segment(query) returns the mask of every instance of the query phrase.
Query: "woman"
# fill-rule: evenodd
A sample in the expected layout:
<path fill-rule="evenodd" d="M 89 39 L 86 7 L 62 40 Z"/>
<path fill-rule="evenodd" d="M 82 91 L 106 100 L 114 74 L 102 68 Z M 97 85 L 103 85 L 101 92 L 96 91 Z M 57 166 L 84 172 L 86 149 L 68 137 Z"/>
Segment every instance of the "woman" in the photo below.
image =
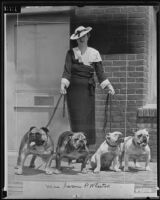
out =
<path fill-rule="evenodd" d="M 108 79 L 106 79 L 103 69 L 101 56 L 97 50 L 88 46 L 88 40 L 90 36 L 91 27 L 86 27 L 80 26 L 75 30 L 74 34 L 71 35 L 70 40 L 77 40 L 78 46 L 68 51 L 66 57 L 65 63 L 64 70 L 61 81 L 61 93 L 66 94 L 67 98 L 67 102 L 70 120 L 71 130 L 75 132 L 81 131 L 85 133 L 87 140 L 87 144 L 95 144 L 95 89 L 94 72 L 96 72 L 97 77 L 101 87 L 103 90 L 106 86 L 110 91 L 110 93 L 114 95 L 114 89 Z"/>

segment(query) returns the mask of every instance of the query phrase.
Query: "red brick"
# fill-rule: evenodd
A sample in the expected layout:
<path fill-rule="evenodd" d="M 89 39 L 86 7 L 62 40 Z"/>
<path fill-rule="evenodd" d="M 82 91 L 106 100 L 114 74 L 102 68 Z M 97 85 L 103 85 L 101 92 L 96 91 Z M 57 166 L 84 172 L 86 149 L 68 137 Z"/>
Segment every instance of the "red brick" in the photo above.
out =
<path fill-rule="evenodd" d="M 120 81 L 120 78 L 116 77 L 117 78 L 113 77 L 108 80 L 112 83 L 115 83 Z"/>
<path fill-rule="evenodd" d="M 126 92 L 126 89 L 123 89 L 119 91 L 121 92 L 119 93 L 126 94 L 127 91 L 127 94 L 135 94 L 136 93 L 136 89 L 128 89 Z"/>
<path fill-rule="evenodd" d="M 119 60 L 126 60 L 127 58 L 127 53 L 126 55 L 122 54 L 119 54 Z"/>
<path fill-rule="evenodd" d="M 105 55 L 104 58 L 106 60 L 119 60 L 119 55 L 115 55 L 111 54 L 112 55 Z"/>
<path fill-rule="evenodd" d="M 144 82 L 144 78 L 136 78 L 136 82 Z"/>
<path fill-rule="evenodd" d="M 147 9 L 146 6 L 136 6 L 136 11 L 142 12 L 146 12 Z"/>
<path fill-rule="evenodd" d="M 146 48 L 144 47 L 145 48 L 141 47 L 142 48 L 137 47 L 139 48 L 134 48 L 134 50 L 138 53 L 146 53 Z"/>
<path fill-rule="evenodd" d="M 126 72 L 113 72 L 113 77 L 125 77 L 126 76 Z"/>
<path fill-rule="evenodd" d="M 136 102 L 137 107 L 138 106 L 142 106 L 144 101 L 145 100 L 139 100 L 137 101 Z"/>
<path fill-rule="evenodd" d="M 109 61 L 103 60 L 102 62 L 103 66 L 112 66 L 113 62 L 114 61 Z"/>
<path fill-rule="evenodd" d="M 136 67 L 134 66 L 127 66 L 127 71 L 135 71 Z"/>
<path fill-rule="evenodd" d="M 136 94 L 143 94 L 144 93 L 143 89 L 136 89 L 135 92 L 136 90 Z"/>
<path fill-rule="evenodd" d="M 130 61 L 127 63 L 131 66 L 144 65 L 145 63 L 146 62 L 142 59 L 143 60 Z"/>
<path fill-rule="evenodd" d="M 135 18 L 128 18 L 128 24 L 131 25 L 137 25 L 135 26 L 139 25 L 143 25 L 146 26 L 146 20 L 142 18 L 139 18 L 138 20 Z"/>
<path fill-rule="evenodd" d="M 127 103 L 128 107 L 130 105 L 136 105 L 136 101 L 134 100 L 131 100 L 127 101 Z M 126 103 L 126 102 L 125 101 L 125 103 Z"/>
<path fill-rule="evenodd" d="M 113 61 L 113 65 L 116 66 L 125 66 L 126 65 L 126 61 Z"/>
<path fill-rule="evenodd" d="M 109 78 L 107 77 L 112 77 L 112 72 L 105 72 L 106 77 Z"/>
<path fill-rule="evenodd" d="M 137 55 L 131 54 L 130 53 L 127 57 L 128 60 L 135 60 L 136 56 Z"/>
<path fill-rule="evenodd" d="M 143 74 L 143 72 L 136 71 L 138 72 L 129 72 L 128 75 L 130 77 L 143 77 L 144 72 Z"/>
<path fill-rule="evenodd" d="M 144 12 L 137 12 L 133 13 L 129 13 L 128 16 L 130 18 L 145 18 L 146 17 L 146 13 Z"/>
<path fill-rule="evenodd" d="M 143 73 L 146 67 L 144 66 L 136 66 L 136 71 L 143 71 Z"/>
<path fill-rule="evenodd" d="M 128 100 L 139 100 L 144 99 L 144 95 L 140 95 L 138 94 L 130 95 L 129 93 L 128 98 Z"/>
<path fill-rule="evenodd" d="M 130 82 L 135 82 L 135 78 L 128 78 L 128 74 L 127 77 L 127 83 Z M 120 82 L 126 82 L 126 78 L 120 78 Z"/>
<path fill-rule="evenodd" d="M 122 89 L 126 87 L 126 84 L 120 83 L 115 83 L 113 84 L 116 89 Z"/>
<path fill-rule="evenodd" d="M 104 67 L 106 73 L 107 72 L 114 72 L 119 71 L 120 68 L 118 67 Z"/>

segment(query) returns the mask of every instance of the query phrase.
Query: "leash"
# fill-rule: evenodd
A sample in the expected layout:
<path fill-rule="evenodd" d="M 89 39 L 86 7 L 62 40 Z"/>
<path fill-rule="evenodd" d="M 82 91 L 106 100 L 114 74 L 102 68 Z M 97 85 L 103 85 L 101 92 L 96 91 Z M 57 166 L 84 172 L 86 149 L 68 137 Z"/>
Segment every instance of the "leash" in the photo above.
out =
<path fill-rule="evenodd" d="M 46 129 L 50 124 L 54 116 L 59 105 L 60 101 L 62 97 L 63 96 L 64 96 L 63 107 L 63 118 L 65 115 L 65 99 L 66 101 L 65 95 L 61 94 L 54 109 L 52 114 L 46 126 L 45 125 Z"/>
<path fill-rule="evenodd" d="M 112 104 L 111 100 L 112 102 L 111 98 L 111 94 L 109 93 L 108 92 L 105 103 L 105 108 L 104 119 L 103 132 L 105 133 L 107 125 L 108 117 L 108 113 L 109 101 L 110 103 L 110 108 L 109 112 L 110 116 L 110 133 L 111 131 L 111 108 Z"/>
<path fill-rule="evenodd" d="M 110 133 L 111 131 L 111 121 L 112 105 L 112 95 L 109 93 L 108 92 L 105 103 L 105 107 L 104 120 L 103 131 L 105 134 L 106 126 L 107 128 L 108 118 L 108 110 L 109 112 L 110 125 L 109 127 Z M 125 113 L 126 115 L 126 109 L 122 109 L 121 106 L 119 106 L 115 101 L 115 104 L 117 104 L 117 108 L 122 116 L 122 113 Z M 113 96 L 113 100 L 114 99 L 118 101 L 118 97 L 117 99 L 116 94 L 114 94 Z M 125 121 L 125 130 L 126 128 L 126 120 Z M 110 103 L 110 108 L 109 106 Z M 126 116 L 124 117 L 126 118 Z"/>

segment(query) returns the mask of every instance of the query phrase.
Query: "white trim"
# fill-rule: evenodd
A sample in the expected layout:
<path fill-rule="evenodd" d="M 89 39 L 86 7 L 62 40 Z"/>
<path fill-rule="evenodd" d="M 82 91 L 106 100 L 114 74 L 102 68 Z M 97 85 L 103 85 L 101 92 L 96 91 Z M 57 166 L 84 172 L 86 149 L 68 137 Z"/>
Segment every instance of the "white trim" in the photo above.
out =
<path fill-rule="evenodd" d="M 70 81 L 68 79 L 64 78 L 61 79 L 61 84 L 63 84 L 68 88 L 70 84 Z"/>
<path fill-rule="evenodd" d="M 107 79 L 105 80 L 102 82 L 101 81 L 100 87 L 103 89 L 109 85 L 110 84 L 111 84 L 109 80 Z"/>

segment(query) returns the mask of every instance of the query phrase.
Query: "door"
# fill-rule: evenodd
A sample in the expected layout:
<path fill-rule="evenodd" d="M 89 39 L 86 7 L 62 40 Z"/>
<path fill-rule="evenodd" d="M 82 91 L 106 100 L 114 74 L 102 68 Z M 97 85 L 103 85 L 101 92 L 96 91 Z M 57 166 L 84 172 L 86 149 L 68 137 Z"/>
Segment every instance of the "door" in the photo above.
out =
<path fill-rule="evenodd" d="M 15 26 L 15 63 L 16 71 L 15 98 L 16 98 L 15 105 L 16 128 L 17 148 L 19 147 L 20 141 L 25 132 L 32 126 L 42 127 L 46 125 L 49 120 L 55 106 L 58 100 L 60 93 L 60 83 L 64 65 L 66 52 L 69 48 L 69 23 L 64 22 L 59 23 L 57 22 L 55 23 L 48 23 L 20 24 L 17 26 Z M 69 130 L 70 128 L 67 115 L 64 119 L 62 113 L 62 107 L 63 103 L 61 99 L 61 102 L 55 115 L 49 127 L 50 133 L 54 141 L 55 147 L 59 135 L 62 131 Z"/>

